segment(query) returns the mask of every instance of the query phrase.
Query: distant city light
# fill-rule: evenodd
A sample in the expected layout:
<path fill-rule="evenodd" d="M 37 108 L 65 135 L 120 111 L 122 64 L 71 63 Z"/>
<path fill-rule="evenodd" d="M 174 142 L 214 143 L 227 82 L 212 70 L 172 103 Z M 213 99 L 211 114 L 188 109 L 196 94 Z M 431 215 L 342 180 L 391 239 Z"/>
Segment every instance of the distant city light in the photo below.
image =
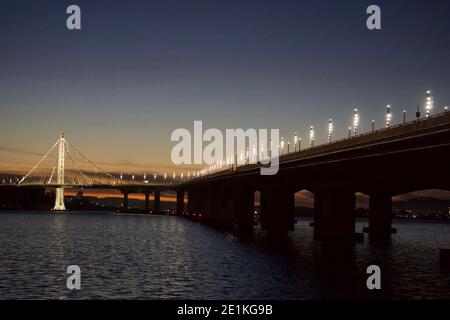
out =
<path fill-rule="evenodd" d="M 312 126 L 310 126 L 310 147 L 314 147 L 314 127 Z"/>

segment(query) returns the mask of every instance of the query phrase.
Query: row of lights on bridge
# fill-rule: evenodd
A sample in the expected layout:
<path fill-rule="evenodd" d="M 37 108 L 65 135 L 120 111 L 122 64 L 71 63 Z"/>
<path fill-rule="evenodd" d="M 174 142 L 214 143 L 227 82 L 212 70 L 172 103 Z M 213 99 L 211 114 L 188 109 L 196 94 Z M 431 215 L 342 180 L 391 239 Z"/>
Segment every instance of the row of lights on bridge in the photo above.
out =
<path fill-rule="evenodd" d="M 357 135 L 360 121 L 360 117 L 358 112 L 358 108 L 354 108 L 353 113 L 352 126 L 348 126 L 348 137 L 351 138 L 352 132 L 355 137 Z M 425 117 L 428 118 L 430 117 L 434 102 L 431 90 L 426 91 L 425 110 Z M 392 124 L 392 119 L 393 115 L 391 109 L 391 105 L 386 105 L 385 123 L 385 127 L 389 129 Z M 297 132 L 294 132 L 293 144 L 294 146 L 293 152 L 301 151 L 302 145 L 302 141 L 301 137 L 298 137 Z M 328 124 L 327 140 L 330 144 L 333 136 L 334 125 L 332 119 L 329 119 Z M 315 135 L 314 126 L 311 125 L 309 132 L 309 144 L 312 149 L 314 147 L 315 139 Z M 220 165 L 213 165 L 202 171 L 207 173 L 216 171 L 216 169 L 220 169 L 223 167 Z M 283 154 L 286 146 L 284 137 L 281 137 L 280 148 L 279 154 Z M 291 153 L 291 144 L 288 140 L 287 145 L 287 153 Z M 420 120 L 420 112 L 418 106 L 415 119 Z M 375 131 L 375 120 L 371 120 L 372 132 Z M 406 110 L 403 110 L 403 123 L 406 123 Z M 256 157 L 256 149 L 253 147 L 253 157 Z M 448 106 L 444 106 L 444 111 L 448 112 Z M 248 158 L 248 148 L 246 151 L 246 158 Z M 240 161 L 243 157 L 243 153 L 241 153 Z M 247 159 L 244 163 L 248 163 Z"/>
<path fill-rule="evenodd" d="M 230 168 L 234 163 L 233 159 L 227 159 L 227 160 L 198 171 L 188 172 L 186 176 L 183 172 L 179 177 L 179 179 L 184 180 L 194 178 L 226 168 Z M 358 112 L 358 108 L 353 109 L 353 117 L 352 126 L 348 126 L 349 138 L 353 135 L 357 135 L 360 121 L 360 117 Z M 430 90 L 428 90 L 426 94 L 425 108 L 426 118 L 430 117 L 433 106 L 433 98 Z M 385 123 L 385 127 L 388 128 L 392 125 L 392 116 L 391 105 L 386 105 Z M 298 136 L 297 132 L 294 132 L 293 144 L 294 146 L 293 152 L 300 151 L 302 147 L 302 139 Z M 249 151 L 247 148 L 245 152 L 241 151 L 239 159 L 240 164 L 249 164 Z M 328 124 L 327 141 L 331 143 L 333 135 L 334 125 L 332 119 L 329 119 Z M 315 137 L 314 127 L 310 125 L 309 138 L 309 143 L 311 148 L 314 147 Z M 281 137 L 281 140 L 279 153 L 283 154 L 286 146 L 284 137 Z M 252 156 L 256 158 L 256 147 L 252 147 Z M 406 110 L 403 110 L 403 123 L 406 123 Z M 166 183 L 168 179 L 168 176 L 165 172 L 162 176 Z M 372 127 L 372 131 L 375 131 L 375 122 L 373 119 L 371 122 Z M 287 153 L 291 152 L 290 147 L 290 143 L 288 140 L 287 145 Z M 420 118 L 419 106 L 416 113 L 416 119 Z M 143 177 L 145 184 L 149 182 L 145 173 Z M 157 174 L 153 174 L 153 179 L 156 183 L 158 177 Z M 173 173 L 171 181 L 177 179 L 177 175 Z M 261 144 L 261 153 L 263 153 L 264 146 Z M 444 111 L 448 111 L 448 106 L 444 106 Z M 123 175 L 121 174 L 119 179 L 123 180 Z M 135 180 L 135 175 L 132 175 L 132 180 Z M 237 165 L 237 155 L 235 161 Z"/>

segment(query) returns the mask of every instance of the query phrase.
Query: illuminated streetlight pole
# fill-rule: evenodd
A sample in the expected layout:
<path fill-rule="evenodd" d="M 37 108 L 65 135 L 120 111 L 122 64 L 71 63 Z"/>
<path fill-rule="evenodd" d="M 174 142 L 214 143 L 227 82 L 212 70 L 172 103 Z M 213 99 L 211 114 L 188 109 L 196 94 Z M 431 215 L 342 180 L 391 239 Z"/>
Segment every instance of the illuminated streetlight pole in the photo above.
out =
<path fill-rule="evenodd" d="M 297 132 L 294 132 L 294 152 L 296 152 L 297 148 L 298 139 L 297 134 Z"/>
<path fill-rule="evenodd" d="M 358 109 L 356 108 L 354 109 L 353 122 L 353 129 L 354 135 L 356 135 L 358 126 L 359 124 L 359 120 Z"/>
<path fill-rule="evenodd" d="M 403 110 L 403 124 L 407 123 L 406 122 L 406 110 Z"/>
<path fill-rule="evenodd" d="M 426 106 L 425 104 L 426 112 L 426 117 L 428 118 L 430 115 L 431 111 L 433 107 L 433 98 L 431 94 L 431 90 L 428 90 L 426 96 Z"/>
<path fill-rule="evenodd" d="M 328 126 L 328 142 L 330 143 L 332 138 L 333 126 L 333 124 L 332 119 L 329 119 Z"/>
<path fill-rule="evenodd" d="M 351 131 L 352 129 L 350 125 L 348 128 L 348 136 L 350 139 L 351 135 Z"/>
<path fill-rule="evenodd" d="M 314 147 L 314 130 L 313 126 L 310 126 L 310 147 Z"/>
<path fill-rule="evenodd" d="M 301 151 L 301 141 L 302 141 L 300 137 L 298 141 L 299 145 L 299 149 L 297 150 Z"/>
<path fill-rule="evenodd" d="M 390 126 L 390 125 L 392 118 L 391 109 L 390 111 L 391 106 L 389 105 L 387 105 L 386 108 L 386 128 L 389 128 Z"/>
<path fill-rule="evenodd" d="M 371 124 L 372 122 L 372 132 L 376 131 L 375 130 L 375 120 L 372 120 Z"/>
<path fill-rule="evenodd" d="M 284 139 L 282 136 L 281 141 L 281 142 L 280 149 L 281 147 L 280 153 L 282 156 L 284 149 Z"/>

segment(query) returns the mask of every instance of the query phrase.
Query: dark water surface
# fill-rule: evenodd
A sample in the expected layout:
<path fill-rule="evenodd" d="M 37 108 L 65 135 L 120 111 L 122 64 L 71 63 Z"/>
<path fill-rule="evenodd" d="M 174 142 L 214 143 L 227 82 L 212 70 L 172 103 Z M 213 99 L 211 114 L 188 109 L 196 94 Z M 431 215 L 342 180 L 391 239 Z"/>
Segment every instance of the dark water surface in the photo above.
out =
<path fill-rule="evenodd" d="M 312 230 L 307 219 L 299 221 L 288 239 L 273 241 L 257 228 L 253 239 L 245 239 L 178 217 L 133 215 L 87 212 L 54 213 L 46 212 L 0 212 L 0 299 L 83 299 L 90 298 L 111 299 L 279 299 L 368 298 L 418 299 L 423 298 L 450 298 L 450 275 L 439 272 L 439 248 L 450 248 L 450 224 L 442 222 L 394 222 L 399 231 L 389 247 L 377 247 L 366 241 L 342 250 L 324 247 L 321 243 L 312 240 Z M 366 267 L 371 264 L 380 265 L 382 272 L 382 290 L 375 292 L 366 289 Z M 69 291 L 66 287 L 68 265 L 78 265 L 81 269 L 81 291 Z M 358 221 L 356 230 L 360 232 L 367 221 Z"/>

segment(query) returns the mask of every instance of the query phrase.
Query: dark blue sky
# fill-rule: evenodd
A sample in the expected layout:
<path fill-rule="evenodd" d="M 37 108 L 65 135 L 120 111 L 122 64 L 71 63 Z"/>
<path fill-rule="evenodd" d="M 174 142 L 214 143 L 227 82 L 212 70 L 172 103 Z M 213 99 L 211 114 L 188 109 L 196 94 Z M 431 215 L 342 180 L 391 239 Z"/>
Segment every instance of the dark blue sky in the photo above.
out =
<path fill-rule="evenodd" d="M 337 137 L 345 137 L 354 106 L 360 108 L 361 128 L 366 131 L 372 118 L 381 128 L 384 117 L 384 105 L 392 104 L 395 123 L 401 120 L 401 111 L 406 108 L 411 119 L 418 104 L 423 105 L 425 90 L 432 89 L 435 96 L 435 113 L 450 102 L 450 0 L 414 1 L 151 1 L 0 1 L 0 147 L 3 152 L 1 166 L 7 167 L 18 158 L 9 149 L 43 152 L 62 130 L 77 145 L 97 160 L 117 165 L 130 164 L 140 168 L 161 164 L 170 165 L 170 132 L 179 127 L 191 128 L 194 120 L 203 120 L 206 127 L 231 128 L 280 128 L 285 138 L 296 131 L 306 140 L 309 126 L 314 124 L 319 142 L 326 140 L 327 118 L 334 118 Z M 82 31 L 66 30 L 66 6 L 77 3 L 82 9 Z M 366 7 L 371 4 L 380 5 L 382 12 L 382 31 L 369 31 L 366 27 Z"/>

